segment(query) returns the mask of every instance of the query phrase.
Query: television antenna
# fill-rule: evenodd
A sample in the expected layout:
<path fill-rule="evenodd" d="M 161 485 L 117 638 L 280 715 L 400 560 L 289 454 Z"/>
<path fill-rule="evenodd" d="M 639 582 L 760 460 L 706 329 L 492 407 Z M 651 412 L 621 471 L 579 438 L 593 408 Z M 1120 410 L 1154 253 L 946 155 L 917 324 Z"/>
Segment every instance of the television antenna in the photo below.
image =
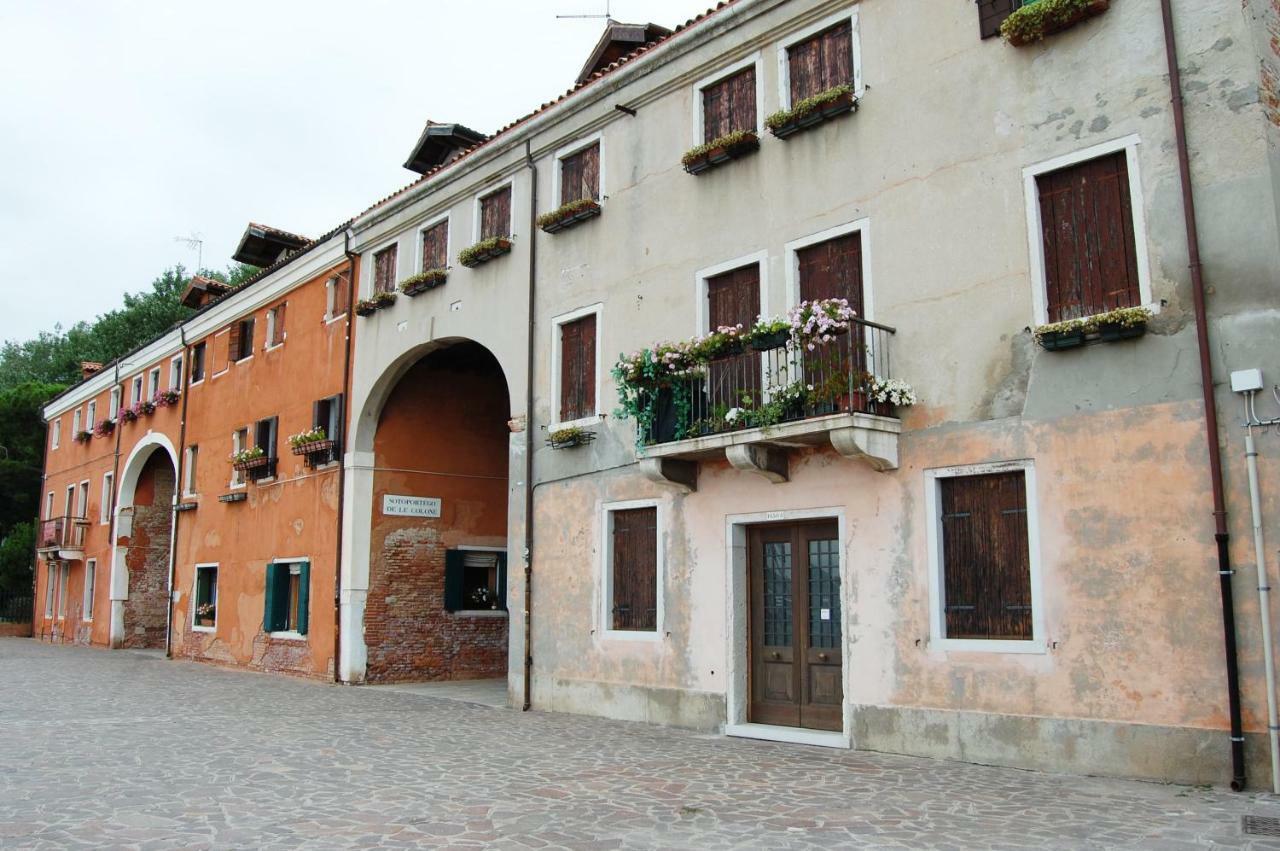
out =
<path fill-rule="evenodd" d="M 198 233 L 193 232 L 187 237 L 175 236 L 173 241 L 185 244 L 189 250 L 196 250 L 198 257 L 196 271 L 197 275 L 203 267 L 202 260 L 202 250 L 203 244 L 202 235 Z"/>
<path fill-rule="evenodd" d="M 564 14 L 554 16 L 558 19 L 601 19 L 612 20 L 611 11 L 611 0 L 605 0 L 605 10 L 603 14 L 594 13 L 572 14 Z"/>

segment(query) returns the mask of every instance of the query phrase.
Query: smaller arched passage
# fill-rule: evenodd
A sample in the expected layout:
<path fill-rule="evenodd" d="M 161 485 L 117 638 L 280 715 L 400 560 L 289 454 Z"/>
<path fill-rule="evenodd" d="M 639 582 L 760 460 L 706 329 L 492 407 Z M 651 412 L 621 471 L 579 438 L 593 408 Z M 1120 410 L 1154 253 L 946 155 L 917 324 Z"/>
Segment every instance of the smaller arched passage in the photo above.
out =
<path fill-rule="evenodd" d="M 164 435 L 150 435 L 134 447 L 124 467 L 117 499 L 111 578 L 111 643 L 113 647 L 164 649 L 168 627 L 170 567 L 173 553 L 173 533 L 177 462 L 174 447 Z"/>
<path fill-rule="evenodd" d="M 506 677 L 508 638 L 506 591 L 510 433 L 510 398 L 503 370 L 492 354 L 478 343 L 464 341 L 431 351 L 403 372 L 385 397 L 372 443 L 372 506 L 370 523 L 368 592 L 364 610 L 365 678 L 370 682 L 491 678 Z"/>

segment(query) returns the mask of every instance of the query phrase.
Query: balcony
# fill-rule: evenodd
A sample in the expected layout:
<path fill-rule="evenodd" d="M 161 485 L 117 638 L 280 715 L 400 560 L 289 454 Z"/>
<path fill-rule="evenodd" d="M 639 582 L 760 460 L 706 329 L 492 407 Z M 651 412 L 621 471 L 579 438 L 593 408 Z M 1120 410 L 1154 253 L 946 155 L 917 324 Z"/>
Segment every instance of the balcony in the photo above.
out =
<path fill-rule="evenodd" d="M 90 521 L 86 518 L 67 515 L 46 520 L 41 523 L 39 532 L 38 551 L 48 559 L 71 560 L 82 560 L 84 553 L 84 536 Z"/>
<path fill-rule="evenodd" d="M 810 346 L 783 332 L 772 338 L 756 335 L 747 344 L 671 379 L 653 384 L 651 414 L 642 425 L 641 467 L 649 478 L 689 490 L 696 489 L 696 467 L 699 462 L 724 458 L 736 469 L 756 473 L 775 483 L 789 480 L 789 458 L 793 450 L 829 446 L 844 457 L 861 460 L 879 472 L 898 468 L 898 441 L 901 424 L 886 388 L 892 376 L 889 346 L 896 329 L 865 320 L 852 319 L 846 329 Z"/>

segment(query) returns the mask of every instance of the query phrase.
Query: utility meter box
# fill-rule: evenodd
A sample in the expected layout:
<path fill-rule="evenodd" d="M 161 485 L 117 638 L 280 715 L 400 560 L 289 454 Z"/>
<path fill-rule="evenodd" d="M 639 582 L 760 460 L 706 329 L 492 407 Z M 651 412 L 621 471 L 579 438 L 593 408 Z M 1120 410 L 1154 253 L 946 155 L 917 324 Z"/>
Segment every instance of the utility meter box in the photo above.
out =
<path fill-rule="evenodd" d="M 1234 371 L 1231 374 L 1231 388 L 1233 392 L 1240 393 L 1263 390 L 1263 382 L 1262 373 L 1259 368 Z"/>

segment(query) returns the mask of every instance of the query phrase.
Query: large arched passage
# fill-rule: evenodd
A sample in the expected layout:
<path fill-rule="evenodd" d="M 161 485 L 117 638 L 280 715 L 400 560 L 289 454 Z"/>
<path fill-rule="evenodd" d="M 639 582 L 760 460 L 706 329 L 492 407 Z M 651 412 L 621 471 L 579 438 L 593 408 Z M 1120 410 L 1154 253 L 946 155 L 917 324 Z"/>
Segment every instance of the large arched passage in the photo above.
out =
<path fill-rule="evenodd" d="M 166 439 L 141 442 L 131 454 L 126 464 L 119 491 L 111 581 L 111 644 L 115 647 L 161 649 L 165 648 L 168 625 L 169 578 L 173 547 L 174 501 L 176 482 L 176 462 L 173 448 Z"/>
<path fill-rule="evenodd" d="M 367 682 L 493 678 L 506 677 L 508 634 L 506 579 L 510 398 L 503 370 L 492 354 L 478 343 L 463 340 L 431 351 L 407 368 L 390 389 L 378 417 L 372 448 L 373 464 L 368 590 L 364 614 Z"/>

